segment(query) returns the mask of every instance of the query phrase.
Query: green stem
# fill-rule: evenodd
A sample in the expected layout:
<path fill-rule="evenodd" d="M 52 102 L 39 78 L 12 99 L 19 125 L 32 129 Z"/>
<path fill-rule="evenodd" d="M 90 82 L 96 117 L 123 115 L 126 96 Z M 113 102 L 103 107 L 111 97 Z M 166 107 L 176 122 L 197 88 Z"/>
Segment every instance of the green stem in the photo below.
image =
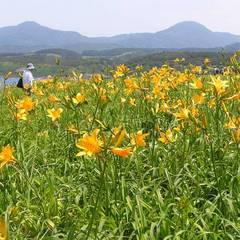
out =
<path fill-rule="evenodd" d="M 87 240 L 88 240 L 89 237 L 93 226 L 94 221 L 96 216 L 98 205 L 100 199 L 100 195 L 102 188 L 104 184 L 104 178 L 106 167 L 106 162 L 104 162 L 104 164 L 103 168 L 101 172 L 100 181 L 100 185 L 98 190 L 96 202 L 95 201 L 94 208 L 92 210 L 92 215 L 89 225 L 87 234 L 86 239 Z M 95 234 L 97 234 L 97 230 L 96 229 Z"/>

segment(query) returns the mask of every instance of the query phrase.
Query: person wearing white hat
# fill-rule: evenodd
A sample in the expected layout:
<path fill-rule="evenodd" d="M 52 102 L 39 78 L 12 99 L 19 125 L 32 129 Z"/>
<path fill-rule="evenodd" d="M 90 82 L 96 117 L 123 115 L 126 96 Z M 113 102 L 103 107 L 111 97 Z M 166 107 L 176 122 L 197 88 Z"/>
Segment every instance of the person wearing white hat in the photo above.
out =
<path fill-rule="evenodd" d="M 28 88 L 29 94 L 31 94 L 33 85 L 34 78 L 32 73 L 31 71 L 35 69 L 34 65 L 31 63 L 29 63 L 23 73 L 23 83 L 25 84 L 29 84 L 29 90 Z"/>

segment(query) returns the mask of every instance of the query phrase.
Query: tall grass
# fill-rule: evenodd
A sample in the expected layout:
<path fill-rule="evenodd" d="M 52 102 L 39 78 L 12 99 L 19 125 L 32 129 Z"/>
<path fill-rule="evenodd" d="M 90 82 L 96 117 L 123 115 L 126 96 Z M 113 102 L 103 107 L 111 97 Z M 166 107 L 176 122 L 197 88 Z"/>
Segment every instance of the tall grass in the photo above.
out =
<path fill-rule="evenodd" d="M 0 210 L 9 230 L 9 239 L 156 239 L 240 239 L 240 195 L 239 132 L 240 124 L 239 113 L 240 109 L 239 100 L 239 75 L 229 72 L 224 76 L 198 75 L 199 69 L 193 66 L 184 72 L 180 72 L 167 66 L 146 71 L 139 69 L 133 71 L 121 65 L 114 71 L 112 79 L 105 79 L 100 75 L 96 75 L 90 80 L 76 78 L 76 73 L 63 81 L 57 78 L 39 83 L 35 86 L 34 93 L 31 97 L 35 107 L 26 112 L 26 120 L 16 119 L 16 115 L 21 109 L 16 107 L 18 102 L 26 98 L 23 92 L 7 87 L 5 92 L 1 111 L 0 146 L 10 145 L 14 147 L 15 162 L 2 168 L 0 174 Z M 77 157 L 78 149 L 75 143 L 87 134 L 91 134 L 95 129 L 99 129 L 98 141 L 104 142 L 100 153 Z M 113 137 L 119 139 L 119 133 L 113 130 L 119 126 L 127 132 L 118 147 L 122 149 L 130 147 L 133 153 L 122 157 L 111 152 L 114 146 Z M 146 146 L 134 145 L 130 138 L 140 130 L 149 134 L 145 139 Z M 47 110 L 62 108 L 63 112 L 56 121 L 52 121 Z M 79 92 L 85 99 L 77 104 L 73 100 Z M 204 94 L 204 100 L 198 103 L 193 96 Z M 197 88 L 194 84 L 199 81 L 204 85 Z M 75 127 L 69 128 L 70 123 Z"/>

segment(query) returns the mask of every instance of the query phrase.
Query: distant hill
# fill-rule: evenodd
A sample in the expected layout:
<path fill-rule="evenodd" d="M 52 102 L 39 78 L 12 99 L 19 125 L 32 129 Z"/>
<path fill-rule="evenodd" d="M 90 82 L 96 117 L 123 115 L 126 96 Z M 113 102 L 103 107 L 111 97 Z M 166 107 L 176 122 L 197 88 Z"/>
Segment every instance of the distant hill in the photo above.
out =
<path fill-rule="evenodd" d="M 109 44 L 93 42 L 87 37 L 80 34 L 76 32 L 55 30 L 41 25 L 35 22 L 25 22 L 15 26 L 13 26 L 0 28 L 0 53 L 9 52 L 7 53 L 12 53 L 16 52 L 20 53 L 25 52 L 35 51 L 43 49 L 56 48 L 62 48 L 80 52 L 89 49 L 93 50 L 114 48 L 119 47 L 117 44 Z"/>
<path fill-rule="evenodd" d="M 181 22 L 165 30 L 154 33 L 140 33 L 126 34 L 109 37 L 102 37 L 92 38 L 84 36 L 76 32 L 70 31 L 64 31 L 56 30 L 46 27 L 34 22 L 25 22 L 15 26 L 13 26 L 0 28 L 0 53 L 10 52 L 11 53 L 22 53 L 37 51 L 43 49 L 62 48 L 81 53 L 88 50 L 106 50 L 120 48 L 136 48 L 141 49 L 145 48 L 152 49 L 173 49 L 173 50 L 185 48 L 187 49 L 220 48 L 240 42 L 240 36 L 235 35 L 228 33 L 214 32 L 199 23 L 193 22 Z"/>
<path fill-rule="evenodd" d="M 146 48 L 115 48 L 115 49 L 97 50 L 90 50 L 84 51 L 83 50 L 82 55 L 92 57 L 104 57 L 111 58 L 122 57 L 126 57 L 127 55 L 136 56 L 134 55 L 140 56 L 149 54 L 156 53 L 164 51 L 164 49 Z"/>
<path fill-rule="evenodd" d="M 227 52 L 235 52 L 240 50 L 240 42 L 238 43 L 237 43 L 225 46 L 224 50 Z"/>
<path fill-rule="evenodd" d="M 30 46 L 51 46 L 68 44 L 72 44 L 87 40 L 88 38 L 76 32 L 54 30 L 47 27 L 41 26 L 40 24 L 33 22 L 25 22 L 15 26 L 0 28 L 0 45 L 7 45 Z"/>
<path fill-rule="evenodd" d="M 193 52 L 177 50 L 165 51 L 157 49 L 118 49 L 92 52 L 81 54 L 65 49 L 45 49 L 39 51 L 28 53 L 16 53 L 6 54 L 0 53 L 0 75 L 10 71 L 13 71 L 20 67 L 25 67 L 27 63 L 32 62 L 36 67 L 35 76 L 43 76 L 51 74 L 60 74 L 60 69 L 64 68 L 68 72 L 73 70 L 71 69 L 76 69 L 81 72 L 89 74 L 99 72 L 104 72 L 109 75 L 109 68 L 123 63 L 131 67 L 134 67 L 138 65 L 143 65 L 146 70 L 154 66 L 159 66 L 166 63 L 176 67 L 175 58 L 185 58 L 187 61 L 182 62 L 177 66 L 189 65 L 190 63 L 196 65 L 202 65 L 206 57 L 210 59 L 211 63 L 211 66 L 223 66 L 228 64 L 228 60 L 232 53 L 227 53 L 223 54 L 215 52 Z M 56 57 L 61 58 L 61 68 L 56 63 Z"/>
<path fill-rule="evenodd" d="M 53 49 L 45 49 L 34 52 L 34 54 L 39 55 L 58 55 L 62 57 L 70 57 L 79 58 L 81 55 L 78 53 L 67 49 L 55 48 Z"/>
<path fill-rule="evenodd" d="M 181 22 L 165 30 L 154 33 L 142 33 L 128 34 L 120 35 L 108 38 L 98 38 L 97 40 L 98 42 L 113 43 L 121 45 L 125 47 L 144 48 L 173 48 L 177 49 L 186 48 L 210 48 L 223 47 L 226 45 L 232 44 L 240 41 L 240 36 L 235 35 L 228 33 L 214 32 L 210 30 L 204 26 L 198 23 L 194 22 Z"/>

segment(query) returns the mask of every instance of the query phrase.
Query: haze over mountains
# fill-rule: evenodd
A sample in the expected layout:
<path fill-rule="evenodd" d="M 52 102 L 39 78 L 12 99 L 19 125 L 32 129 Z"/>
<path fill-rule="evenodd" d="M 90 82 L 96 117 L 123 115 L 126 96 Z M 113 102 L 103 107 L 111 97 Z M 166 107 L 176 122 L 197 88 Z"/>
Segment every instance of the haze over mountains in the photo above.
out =
<path fill-rule="evenodd" d="M 61 48 L 71 50 L 80 53 L 87 50 L 101 50 L 121 48 L 141 48 L 176 49 L 191 48 L 189 49 L 218 48 L 223 48 L 227 45 L 226 49 L 230 51 L 236 51 L 240 46 L 240 36 L 229 33 L 215 32 L 196 22 L 181 22 L 165 30 L 154 33 L 142 33 L 126 34 L 109 37 L 102 37 L 92 38 L 84 36 L 79 33 L 70 31 L 63 31 L 51 29 L 34 22 L 25 22 L 15 26 L 13 26 L 0 28 L 0 52 L 16 53 L 17 52 L 28 52 L 52 48 Z"/>

